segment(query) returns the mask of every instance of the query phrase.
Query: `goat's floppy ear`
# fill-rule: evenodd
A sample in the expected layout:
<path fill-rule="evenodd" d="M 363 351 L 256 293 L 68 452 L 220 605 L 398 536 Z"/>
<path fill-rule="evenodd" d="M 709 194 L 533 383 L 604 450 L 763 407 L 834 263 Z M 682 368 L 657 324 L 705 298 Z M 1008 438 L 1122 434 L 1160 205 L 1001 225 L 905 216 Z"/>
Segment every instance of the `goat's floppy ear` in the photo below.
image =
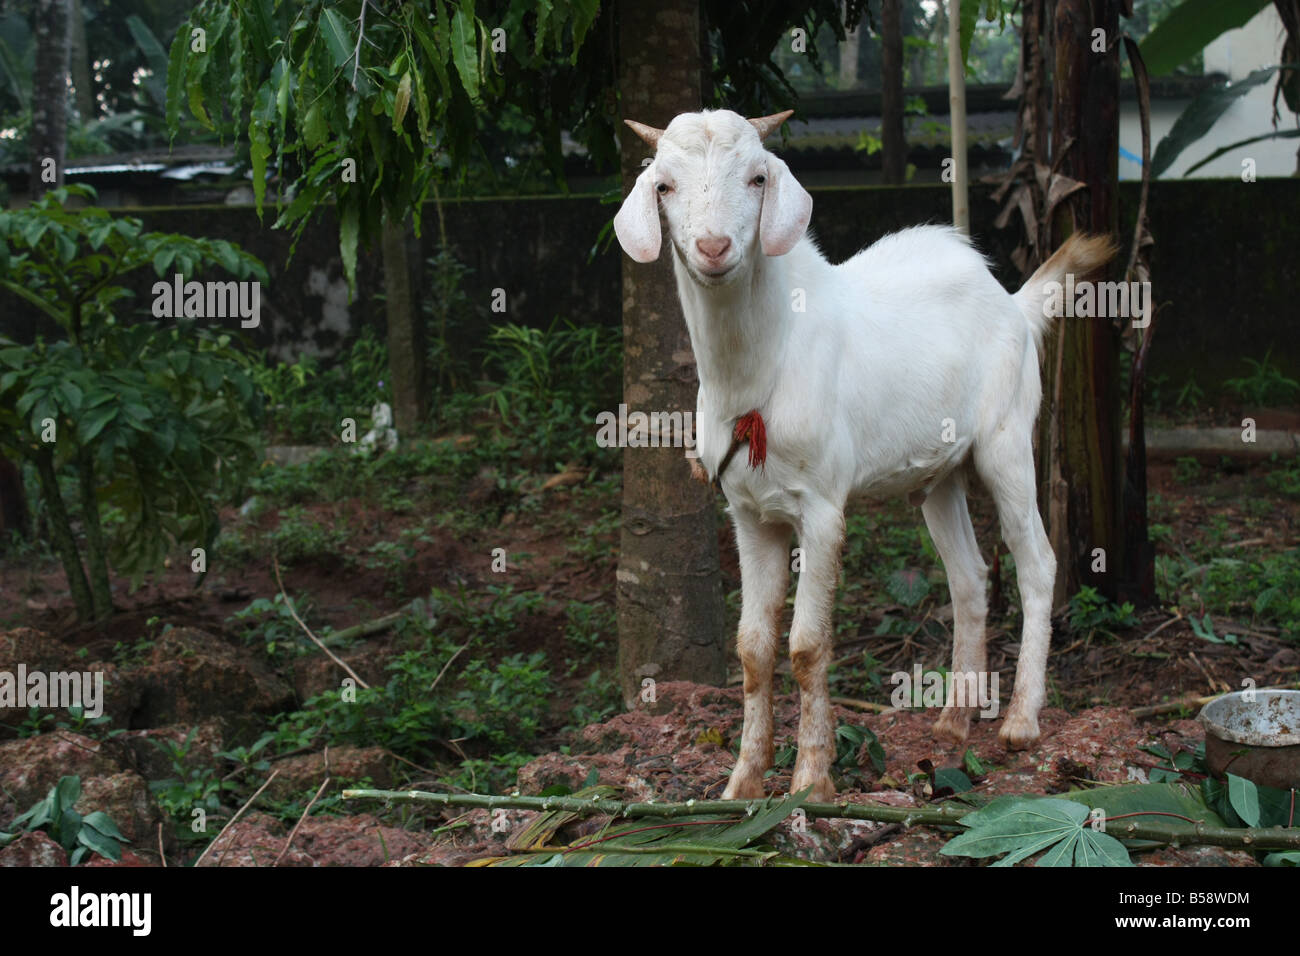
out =
<path fill-rule="evenodd" d="M 788 253 L 804 235 L 809 223 L 813 200 L 793 176 L 785 163 L 779 158 L 769 153 L 767 157 L 767 170 L 760 216 L 759 235 L 762 251 L 769 256 L 779 256 Z"/>
<path fill-rule="evenodd" d="M 653 163 L 643 170 L 613 220 L 614 230 L 621 246 L 633 261 L 641 263 L 654 262 L 660 255 L 661 233 L 657 196 L 654 187 L 655 174 Z"/>

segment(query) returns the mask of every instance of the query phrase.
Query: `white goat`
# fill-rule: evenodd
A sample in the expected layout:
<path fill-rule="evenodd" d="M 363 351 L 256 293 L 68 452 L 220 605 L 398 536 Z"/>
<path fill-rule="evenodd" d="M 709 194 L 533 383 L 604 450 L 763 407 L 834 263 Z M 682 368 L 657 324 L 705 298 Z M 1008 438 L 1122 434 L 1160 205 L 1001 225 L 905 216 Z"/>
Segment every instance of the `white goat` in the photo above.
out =
<path fill-rule="evenodd" d="M 923 496 L 923 515 L 947 571 L 955 616 L 952 673 L 967 680 L 985 671 L 986 571 L 966 508 L 965 465 L 970 462 L 996 501 L 1004 539 L 1014 556 L 1023 602 L 1024 625 L 1013 697 L 999 735 L 1005 746 L 1023 749 L 1038 739 L 1056 562 L 1037 511 L 1032 429 L 1041 400 L 1038 346 L 1047 324 L 1043 287 L 1070 272 L 1083 275 L 1105 263 L 1114 251 L 1105 237 L 1069 241 L 1013 296 L 1004 290 L 966 238 L 949 227 L 923 226 L 891 234 L 838 266 L 828 263 L 806 232 L 813 202 L 782 161 L 761 144 L 791 113 L 750 120 L 723 110 L 679 115 L 663 131 L 627 121 L 656 152 L 613 221 L 621 247 L 637 262 L 653 262 L 661 251 L 660 208 L 668 225 L 678 290 L 698 369 L 697 444 L 703 468 L 720 478 L 735 526 L 744 594 L 737 641 L 744 672 L 744 722 L 740 755 L 725 792 L 728 799 L 762 796 L 763 776 L 773 759 L 772 677 L 791 560 L 790 535 L 797 534 L 803 557 L 788 645 L 802 703 L 793 791 L 810 787 L 816 801 L 834 796 L 829 771 L 835 750 L 826 678 L 832 650 L 831 616 L 839 575 L 846 503 L 857 497 Z M 934 733 L 957 743 L 965 739 L 976 700 L 954 696 L 961 680 L 952 682 Z M 750 459 L 727 463 L 745 436 Z"/>

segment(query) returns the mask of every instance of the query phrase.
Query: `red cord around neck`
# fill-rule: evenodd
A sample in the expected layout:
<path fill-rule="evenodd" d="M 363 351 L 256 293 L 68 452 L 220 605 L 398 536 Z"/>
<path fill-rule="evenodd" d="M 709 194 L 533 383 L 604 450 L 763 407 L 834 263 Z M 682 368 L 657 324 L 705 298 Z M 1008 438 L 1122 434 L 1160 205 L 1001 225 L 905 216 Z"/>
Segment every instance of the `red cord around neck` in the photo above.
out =
<path fill-rule="evenodd" d="M 749 445 L 749 464 L 751 468 L 757 468 L 765 465 L 766 455 L 766 433 L 764 420 L 759 412 L 755 409 L 739 417 L 734 428 L 733 439 L 737 442 L 747 441 Z"/>

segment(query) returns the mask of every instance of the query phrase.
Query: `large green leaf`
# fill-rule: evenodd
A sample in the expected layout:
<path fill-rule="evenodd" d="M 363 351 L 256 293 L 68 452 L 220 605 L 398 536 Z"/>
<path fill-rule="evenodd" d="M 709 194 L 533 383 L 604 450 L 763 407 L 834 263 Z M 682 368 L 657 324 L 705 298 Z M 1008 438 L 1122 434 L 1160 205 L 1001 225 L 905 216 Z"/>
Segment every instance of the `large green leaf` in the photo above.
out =
<path fill-rule="evenodd" d="M 1150 32 L 1140 45 L 1140 52 L 1150 74 L 1160 75 L 1169 73 L 1202 50 L 1214 39 L 1227 31 L 1244 25 L 1261 10 L 1270 4 L 1270 0 L 1186 0 L 1175 8 Z"/>
<path fill-rule="evenodd" d="M 1258 790 L 1254 782 L 1230 773 L 1227 775 L 1229 800 L 1233 809 L 1242 820 L 1250 827 L 1256 827 L 1260 825 L 1260 811 Z"/>
<path fill-rule="evenodd" d="M 1039 866 L 1132 866 L 1123 844 L 1103 832 L 1093 830 L 1088 824 L 1089 808 L 1075 801 L 1052 798 L 1028 798 L 1011 796 L 1000 798 L 987 806 L 962 818 L 961 823 L 969 829 L 950 841 L 942 850 L 943 854 L 982 858 L 1007 853 L 995 866 L 1010 866 L 1042 851 L 1046 851 L 1038 862 Z"/>
<path fill-rule="evenodd" d="M 1206 134 L 1229 107 L 1252 89 L 1268 81 L 1278 68 L 1274 66 L 1254 71 L 1240 82 L 1212 87 L 1199 94 L 1180 114 L 1170 131 L 1157 145 L 1152 161 L 1151 176 L 1155 178 L 1163 174 L 1186 148 Z"/>
<path fill-rule="evenodd" d="M 887 591 L 893 598 L 905 607 L 915 607 L 930 592 L 930 584 L 923 573 L 915 569 L 903 569 L 892 572 L 887 583 Z"/>

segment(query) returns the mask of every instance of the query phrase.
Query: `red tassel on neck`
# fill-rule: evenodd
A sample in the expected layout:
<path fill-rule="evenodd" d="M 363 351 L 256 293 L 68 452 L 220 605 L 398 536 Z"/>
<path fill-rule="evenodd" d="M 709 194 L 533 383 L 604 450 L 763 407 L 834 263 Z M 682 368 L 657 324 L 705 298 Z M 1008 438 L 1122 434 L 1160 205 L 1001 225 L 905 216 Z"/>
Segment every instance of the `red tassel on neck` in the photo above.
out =
<path fill-rule="evenodd" d="M 758 410 L 752 410 L 737 419 L 734 431 L 734 441 L 747 441 L 749 445 L 749 464 L 752 469 L 765 465 L 766 455 L 766 434 L 764 421 Z"/>

